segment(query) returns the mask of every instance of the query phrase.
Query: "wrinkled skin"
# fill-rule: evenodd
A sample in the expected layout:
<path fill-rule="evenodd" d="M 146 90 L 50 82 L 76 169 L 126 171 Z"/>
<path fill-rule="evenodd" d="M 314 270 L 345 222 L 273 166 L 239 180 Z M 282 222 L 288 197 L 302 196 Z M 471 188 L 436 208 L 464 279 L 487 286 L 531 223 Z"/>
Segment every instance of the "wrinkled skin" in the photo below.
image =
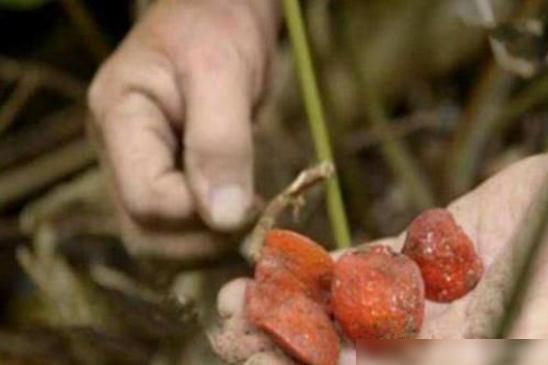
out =
<path fill-rule="evenodd" d="M 243 225 L 254 202 L 252 141 L 251 124 L 253 112 L 260 100 L 266 83 L 270 56 L 274 48 L 279 20 L 278 1 L 224 0 L 163 0 L 155 3 L 97 74 L 89 92 L 89 105 L 93 115 L 89 129 L 108 175 L 124 238 L 130 249 L 140 254 L 159 254 L 170 257 L 207 256 L 220 250 L 222 239 L 206 232 L 204 225 L 216 231 L 233 231 Z"/>
<path fill-rule="evenodd" d="M 419 335 L 420 339 L 443 339 L 488 338 L 495 331 L 489 319 L 501 312 L 500 294 L 512 280 L 513 274 L 510 269 L 514 263 L 513 255 L 520 248 L 511 246 L 512 238 L 528 211 L 537 194 L 548 180 L 548 154 L 526 159 L 504 170 L 473 191 L 452 203 L 448 208 L 476 246 L 485 266 L 485 274 L 479 285 L 470 293 L 461 299 L 449 304 L 427 302 L 424 325 Z M 211 335 L 215 350 L 224 358 L 228 354 L 238 353 L 240 360 L 250 359 L 250 363 L 271 364 L 291 364 L 292 362 L 275 350 L 271 344 L 260 348 L 251 346 L 240 347 L 237 343 L 224 341 L 226 335 L 237 337 L 230 329 L 237 323 L 246 323 L 243 313 L 243 294 L 249 279 L 239 279 L 226 285 L 219 294 L 218 306 L 223 322 L 219 329 Z M 531 283 L 524 299 L 524 304 L 509 333 L 508 338 L 548 338 L 548 313 L 545 308 L 548 303 L 548 232 L 544 231 L 543 248 L 536 259 Z M 445 364 L 451 361 L 451 353 L 460 362 L 465 355 L 486 365 L 498 353 L 491 348 L 498 344 L 479 340 L 463 342 L 435 342 L 434 346 L 427 342 L 411 348 L 404 363 L 431 364 L 442 358 Z M 358 355 L 358 363 L 369 364 L 399 363 L 400 358 L 381 359 L 346 346 L 339 361 L 341 365 L 355 364 Z M 396 250 L 401 250 L 405 237 L 405 232 L 398 237 L 385 239 L 375 242 L 391 246 Z M 523 359 L 539 358 L 539 346 L 527 345 L 532 350 L 522 352 Z M 264 362 L 254 362 L 258 359 L 268 359 Z M 332 254 L 338 258 L 341 252 Z M 263 339 L 262 334 L 257 335 Z"/>

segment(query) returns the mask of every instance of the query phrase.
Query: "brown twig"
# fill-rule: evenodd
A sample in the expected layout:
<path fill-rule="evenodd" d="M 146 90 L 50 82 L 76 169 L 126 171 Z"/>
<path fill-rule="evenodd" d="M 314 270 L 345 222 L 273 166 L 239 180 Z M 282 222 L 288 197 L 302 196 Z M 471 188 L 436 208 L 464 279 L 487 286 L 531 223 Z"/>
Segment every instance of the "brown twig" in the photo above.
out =
<path fill-rule="evenodd" d="M 127 275 L 123 273 L 103 265 L 93 265 L 90 270 L 90 276 L 98 285 L 106 289 L 116 291 L 131 296 L 140 298 L 152 302 L 159 302 L 161 298 L 160 294 L 137 282 Z"/>
<path fill-rule="evenodd" d="M 1 173 L 0 176 L 0 209 L 4 208 L 10 204 L 25 197 L 26 196 L 43 188 L 54 182 L 75 172 L 89 165 L 95 161 L 95 154 L 91 146 L 87 140 L 83 138 L 74 141 L 32 161 L 24 165 Z"/>
<path fill-rule="evenodd" d="M 302 196 L 307 190 L 330 177 L 334 174 L 334 167 L 332 163 L 325 162 L 305 170 L 283 191 L 277 196 L 267 205 L 262 214 L 255 227 L 242 246 L 241 251 L 243 255 L 248 261 L 252 263 L 256 261 L 260 253 L 266 233 L 275 225 L 280 215 L 290 206 L 297 208 L 303 205 Z"/>
<path fill-rule="evenodd" d="M 493 56 L 499 66 L 503 69 L 525 78 L 531 77 L 536 73 L 537 69 L 536 65 L 524 59 L 522 59 L 511 54 L 504 43 L 491 35 L 489 38 L 489 43 L 492 50 Z M 476 3 L 483 22 L 489 27 L 495 28 L 496 22 L 494 12 L 490 0 L 476 0 Z"/>
<path fill-rule="evenodd" d="M 84 121 L 86 114 L 85 108 L 81 105 L 72 105 L 67 108 L 56 111 L 39 121 L 34 125 L 27 127 L 26 126 L 4 135 L 0 141 L 0 171 L 6 171 L 6 169 L 15 165 L 20 165 L 32 159 L 45 154 L 61 145 L 84 135 Z"/>
<path fill-rule="evenodd" d="M 95 20 L 86 7 L 78 0 L 62 0 L 61 2 L 64 9 L 70 19 L 76 28 L 80 33 L 89 50 L 98 63 L 103 60 L 110 52 L 110 46 Z"/>
<path fill-rule="evenodd" d="M 404 138 L 416 132 L 424 130 L 430 130 L 434 128 L 439 121 L 439 111 L 423 111 L 421 112 L 417 112 L 393 122 L 392 132 L 396 138 Z M 364 128 L 350 132 L 345 141 L 347 149 L 352 153 L 356 153 L 366 148 L 373 147 L 383 142 L 383 138 L 376 130 L 372 130 L 369 128 Z"/>
<path fill-rule="evenodd" d="M 0 135 L 7 130 L 27 103 L 39 88 L 42 81 L 38 73 L 31 71 L 22 76 L 17 82 L 17 84 L 14 90 L 6 102 L 0 106 Z"/>
<path fill-rule="evenodd" d="M 57 237 L 61 240 L 84 235 L 107 236 L 115 236 L 119 234 L 113 213 L 111 203 L 107 196 L 107 190 L 104 184 L 103 176 L 98 168 L 94 167 L 73 178 L 66 183 L 58 184 L 50 191 L 29 203 L 28 202 L 19 214 L 19 227 L 27 235 L 35 235 L 44 224 L 49 224 Z"/>
<path fill-rule="evenodd" d="M 141 338 L 155 339 L 180 338 L 192 328 L 195 318 L 194 302 L 167 294 L 154 292 L 120 273 L 113 275 L 114 271 L 110 270 L 106 274 L 105 269 L 97 271 L 97 267 L 88 275 L 74 269 L 60 253 L 57 247 L 59 239 L 51 226 L 43 224 L 34 239 L 33 250 L 22 247 L 17 250 L 17 258 L 21 266 L 38 289 L 48 316 L 41 319 L 51 325 L 70 335 L 77 328 L 95 330 L 99 333 L 138 333 Z M 113 318 L 118 319 L 114 323 Z"/>
<path fill-rule="evenodd" d="M 7 81 L 15 82 L 30 73 L 35 75 L 40 81 L 41 86 L 47 89 L 53 90 L 66 97 L 73 100 L 81 99 L 85 96 L 87 85 L 83 82 L 66 73 L 43 64 L 31 62 L 23 62 L 10 59 L 0 55 L 0 79 Z"/>

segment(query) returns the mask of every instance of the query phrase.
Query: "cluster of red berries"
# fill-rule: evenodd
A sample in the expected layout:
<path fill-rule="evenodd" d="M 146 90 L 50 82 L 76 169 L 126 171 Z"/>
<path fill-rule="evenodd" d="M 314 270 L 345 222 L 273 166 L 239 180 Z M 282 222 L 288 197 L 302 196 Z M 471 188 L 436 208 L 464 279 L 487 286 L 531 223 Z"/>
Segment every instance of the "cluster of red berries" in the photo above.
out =
<path fill-rule="evenodd" d="M 469 238 L 457 224 L 449 212 L 443 209 L 433 209 L 423 213 L 413 221 L 409 227 L 402 253 L 397 253 L 385 246 L 374 246 L 345 254 L 335 263 L 326 250 L 308 238 L 290 231 L 272 230 L 267 235 L 262 253 L 256 267 L 254 284 L 249 286 L 246 295 L 246 313 L 253 324 L 268 333 L 274 341 L 290 355 L 307 365 L 336 365 L 340 349 L 339 339 L 333 318 L 348 338 L 356 344 L 374 346 L 385 340 L 402 340 L 414 338 L 420 331 L 424 316 L 425 298 L 436 302 L 451 302 L 464 296 L 476 286 L 483 273 L 483 265 Z"/>

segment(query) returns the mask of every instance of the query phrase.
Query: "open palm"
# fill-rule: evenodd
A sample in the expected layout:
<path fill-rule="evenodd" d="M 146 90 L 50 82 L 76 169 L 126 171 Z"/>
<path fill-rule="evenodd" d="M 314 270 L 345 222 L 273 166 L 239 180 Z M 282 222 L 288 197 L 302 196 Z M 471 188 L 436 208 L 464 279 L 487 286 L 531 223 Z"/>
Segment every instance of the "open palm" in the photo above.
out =
<path fill-rule="evenodd" d="M 515 238 L 523 224 L 530 223 L 540 196 L 548 189 L 548 155 L 542 155 L 524 160 L 510 167 L 489 180 L 475 190 L 455 201 L 448 207 L 459 224 L 474 242 L 486 268 L 484 276 L 477 288 L 464 298 L 448 304 L 427 302 L 424 325 L 419 335 L 421 339 L 493 338 L 497 336 L 500 322 L 517 275 L 518 264 L 529 248 Z M 233 363 L 264 364 L 289 364 L 293 363 L 274 346 L 266 335 L 255 329 L 246 321 L 244 313 L 244 292 L 249 279 L 238 279 L 226 285 L 219 294 L 218 307 L 223 324 L 210 335 L 215 349 L 224 360 Z M 521 307 L 516 318 L 506 333 L 507 338 L 548 338 L 548 312 L 544 309 L 548 303 L 548 245 L 536 255 L 533 263 L 531 279 Z M 356 356 L 369 364 L 382 363 L 383 359 L 376 358 L 364 352 L 358 351 L 351 345 L 344 345 L 339 364 L 344 365 L 356 364 Z M 401 249 L 405 238 L 405 232 L 397 237 L 384 239 L 373 243 L 388 245 L 397 250 Z M 421 354 L 415 360 L 425 356 L 433 356 L 421 345 Z M 493 353 L 482 344 L 480 353 Z M 543 242 L 548 242 L 548 232 L 544 231 Z M 337 252 L 332 255 L 337 258 L 342 252 Z"/>

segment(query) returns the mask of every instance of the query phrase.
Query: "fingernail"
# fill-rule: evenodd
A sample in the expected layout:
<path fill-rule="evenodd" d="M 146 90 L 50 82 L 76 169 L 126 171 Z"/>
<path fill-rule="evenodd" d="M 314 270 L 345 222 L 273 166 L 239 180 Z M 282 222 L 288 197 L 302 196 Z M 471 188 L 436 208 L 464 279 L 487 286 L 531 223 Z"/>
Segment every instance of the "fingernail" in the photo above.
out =
<path fill-rule="evenodd" d="M 224 230 L 229 230 L 238 228 L 243 222 L 249 203 L 245 193 L 238 185 L 228 185 L 213 189 L 211 197 L 211 215 L 212 223 L 218 228 Z"/>

